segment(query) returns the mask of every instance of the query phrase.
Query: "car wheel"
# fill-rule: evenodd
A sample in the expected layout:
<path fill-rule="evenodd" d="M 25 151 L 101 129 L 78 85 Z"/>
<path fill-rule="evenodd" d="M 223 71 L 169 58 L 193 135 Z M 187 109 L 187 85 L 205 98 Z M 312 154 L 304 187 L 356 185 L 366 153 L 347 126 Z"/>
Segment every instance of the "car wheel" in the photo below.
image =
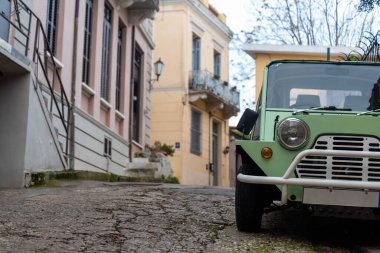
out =
<path fill-rule="evenodd" d="M 263 212 L 265 207 L 271 203 L 265 196 L 267 196 L 265 186 L 261 185 L 242 183 L 236 179 L 235 202 L 235 211 L 237 228 L 239 231 L 250 232 L 254 232 L 260 230 L 261 226 Z M 251 175 L 252 172 L 247 165 L 243 164 L 239 169 L 237 174 L 241 173 L 247 175 Z"/>

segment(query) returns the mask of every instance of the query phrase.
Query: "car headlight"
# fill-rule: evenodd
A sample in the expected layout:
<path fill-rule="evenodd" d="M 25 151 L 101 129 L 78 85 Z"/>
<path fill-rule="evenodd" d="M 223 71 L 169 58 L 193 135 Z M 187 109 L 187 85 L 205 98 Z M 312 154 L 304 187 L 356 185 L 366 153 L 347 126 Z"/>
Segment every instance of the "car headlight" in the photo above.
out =
<path fill-rule="evenodd" d="M 309 128 L 307 124 L 303 121 L 299 119 L 293 118 L 289 118 L 280 123 L 277 130 L 277 136 L 279 140 L 279 143 L 285 148 L 290 150 L 294 150 L 298 149 L 302 147 L 306 144 L 309 139 Z"/>

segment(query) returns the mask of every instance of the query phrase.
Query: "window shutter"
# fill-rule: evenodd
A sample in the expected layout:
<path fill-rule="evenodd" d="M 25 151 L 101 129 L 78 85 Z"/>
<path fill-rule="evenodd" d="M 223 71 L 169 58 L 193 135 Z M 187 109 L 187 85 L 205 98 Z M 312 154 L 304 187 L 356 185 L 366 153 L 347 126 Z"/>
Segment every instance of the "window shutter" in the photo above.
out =
<path fill-rule="evenodd" d="M 192 69 L 193 71 L 200 70 L 200 38 L 196 37 L 193 37 L 193 44 L 192 61 Z"/>
<path fill-rule="evenodd" d="M 201 113 L 195 110 L 192 110 L 191 121 L 191 153 L 198 155 L 202 154 L 201 153 L 201 139 L 200 141 L 201 133 Z"/>

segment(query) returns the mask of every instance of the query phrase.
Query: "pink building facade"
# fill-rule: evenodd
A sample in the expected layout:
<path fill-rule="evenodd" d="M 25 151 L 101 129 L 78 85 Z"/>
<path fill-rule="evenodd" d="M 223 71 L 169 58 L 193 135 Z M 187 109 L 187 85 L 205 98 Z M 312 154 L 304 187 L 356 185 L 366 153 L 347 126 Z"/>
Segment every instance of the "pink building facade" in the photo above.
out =
<path fill-rule="evenodd" d="M 23 23 L 28 24 L 28 10 L 23 9 L 19 17 L 13 16 L 15 9 L 20 8 L 20 2 L 25 4 L 39 19 L 44 29 L 53 58 L 46 52 L 51 68 L 45 71 L 52 80 L 61 79 L 62 87 L 52 85 L 57 97 L 63 88 L 66 93 L 69 107 L 59 100 L 70 120 L 66 120 L 68 131 L 58 124 L 59 113 L 55 109 L 51 109 L 51 117 L 63 154 L 66 158 L 66 167 L 80 170 L 110 172 L 122 175 L 134 152 L 142 152 L 145 146 L 150 143 L 150 96 L 149 85 L 151 78 L 154 44 L 152 40 L 152 19 L 158 10 L 159 0 L 52 0 L 26 0 L 22 2 L 18 0 L 2 0 L 0 7 L 3 14 L 0 18 L 0 38 L 3 44 L 21 52 L 25 51 L 26 57 L 32 61 L 31 65 L 42 91 L 47 109 L 52 102 L 52 97 L 44 79 L 44 71 L 34 66 L 32 50 L 33 46 L 41 35 L 37 36 L 31 32 L 28 40 L 24 43 L 20 43 L 19 34 L 23 27 L 18 30 L 17 25 Z M 15 28 L 11 25 L 5 26 L 4 16 L 17 24 Z M 31 19 L 30 28 L 32 32 L 37 22 Z"/>

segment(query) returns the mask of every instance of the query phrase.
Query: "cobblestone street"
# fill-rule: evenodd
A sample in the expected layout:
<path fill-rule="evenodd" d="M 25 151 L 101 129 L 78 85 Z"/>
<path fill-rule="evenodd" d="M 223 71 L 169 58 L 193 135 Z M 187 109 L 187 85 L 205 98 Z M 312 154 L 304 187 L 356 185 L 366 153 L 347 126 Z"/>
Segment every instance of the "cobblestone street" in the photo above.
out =
<path fill-rule="evenodd" d="M 115 183 L 70 181 L 61 183 L 61 187 L 47 188 L 33 188 L 17 190 L 0 190 L 0 252 L 7 252 L 368 252 L 376 252 L 380 245 L 377 239 L 378 223 L 357 221 L 353 223 L 337 220 L 315 220 L 302 211 L 289 209 L 285 212 L 274 212 L 264 216 L 263 233 L 247 234 L 237 232 L 234 222 L 234 191 L 230 189 L 199 187 L 187 187 L 173 185 Z"/>

